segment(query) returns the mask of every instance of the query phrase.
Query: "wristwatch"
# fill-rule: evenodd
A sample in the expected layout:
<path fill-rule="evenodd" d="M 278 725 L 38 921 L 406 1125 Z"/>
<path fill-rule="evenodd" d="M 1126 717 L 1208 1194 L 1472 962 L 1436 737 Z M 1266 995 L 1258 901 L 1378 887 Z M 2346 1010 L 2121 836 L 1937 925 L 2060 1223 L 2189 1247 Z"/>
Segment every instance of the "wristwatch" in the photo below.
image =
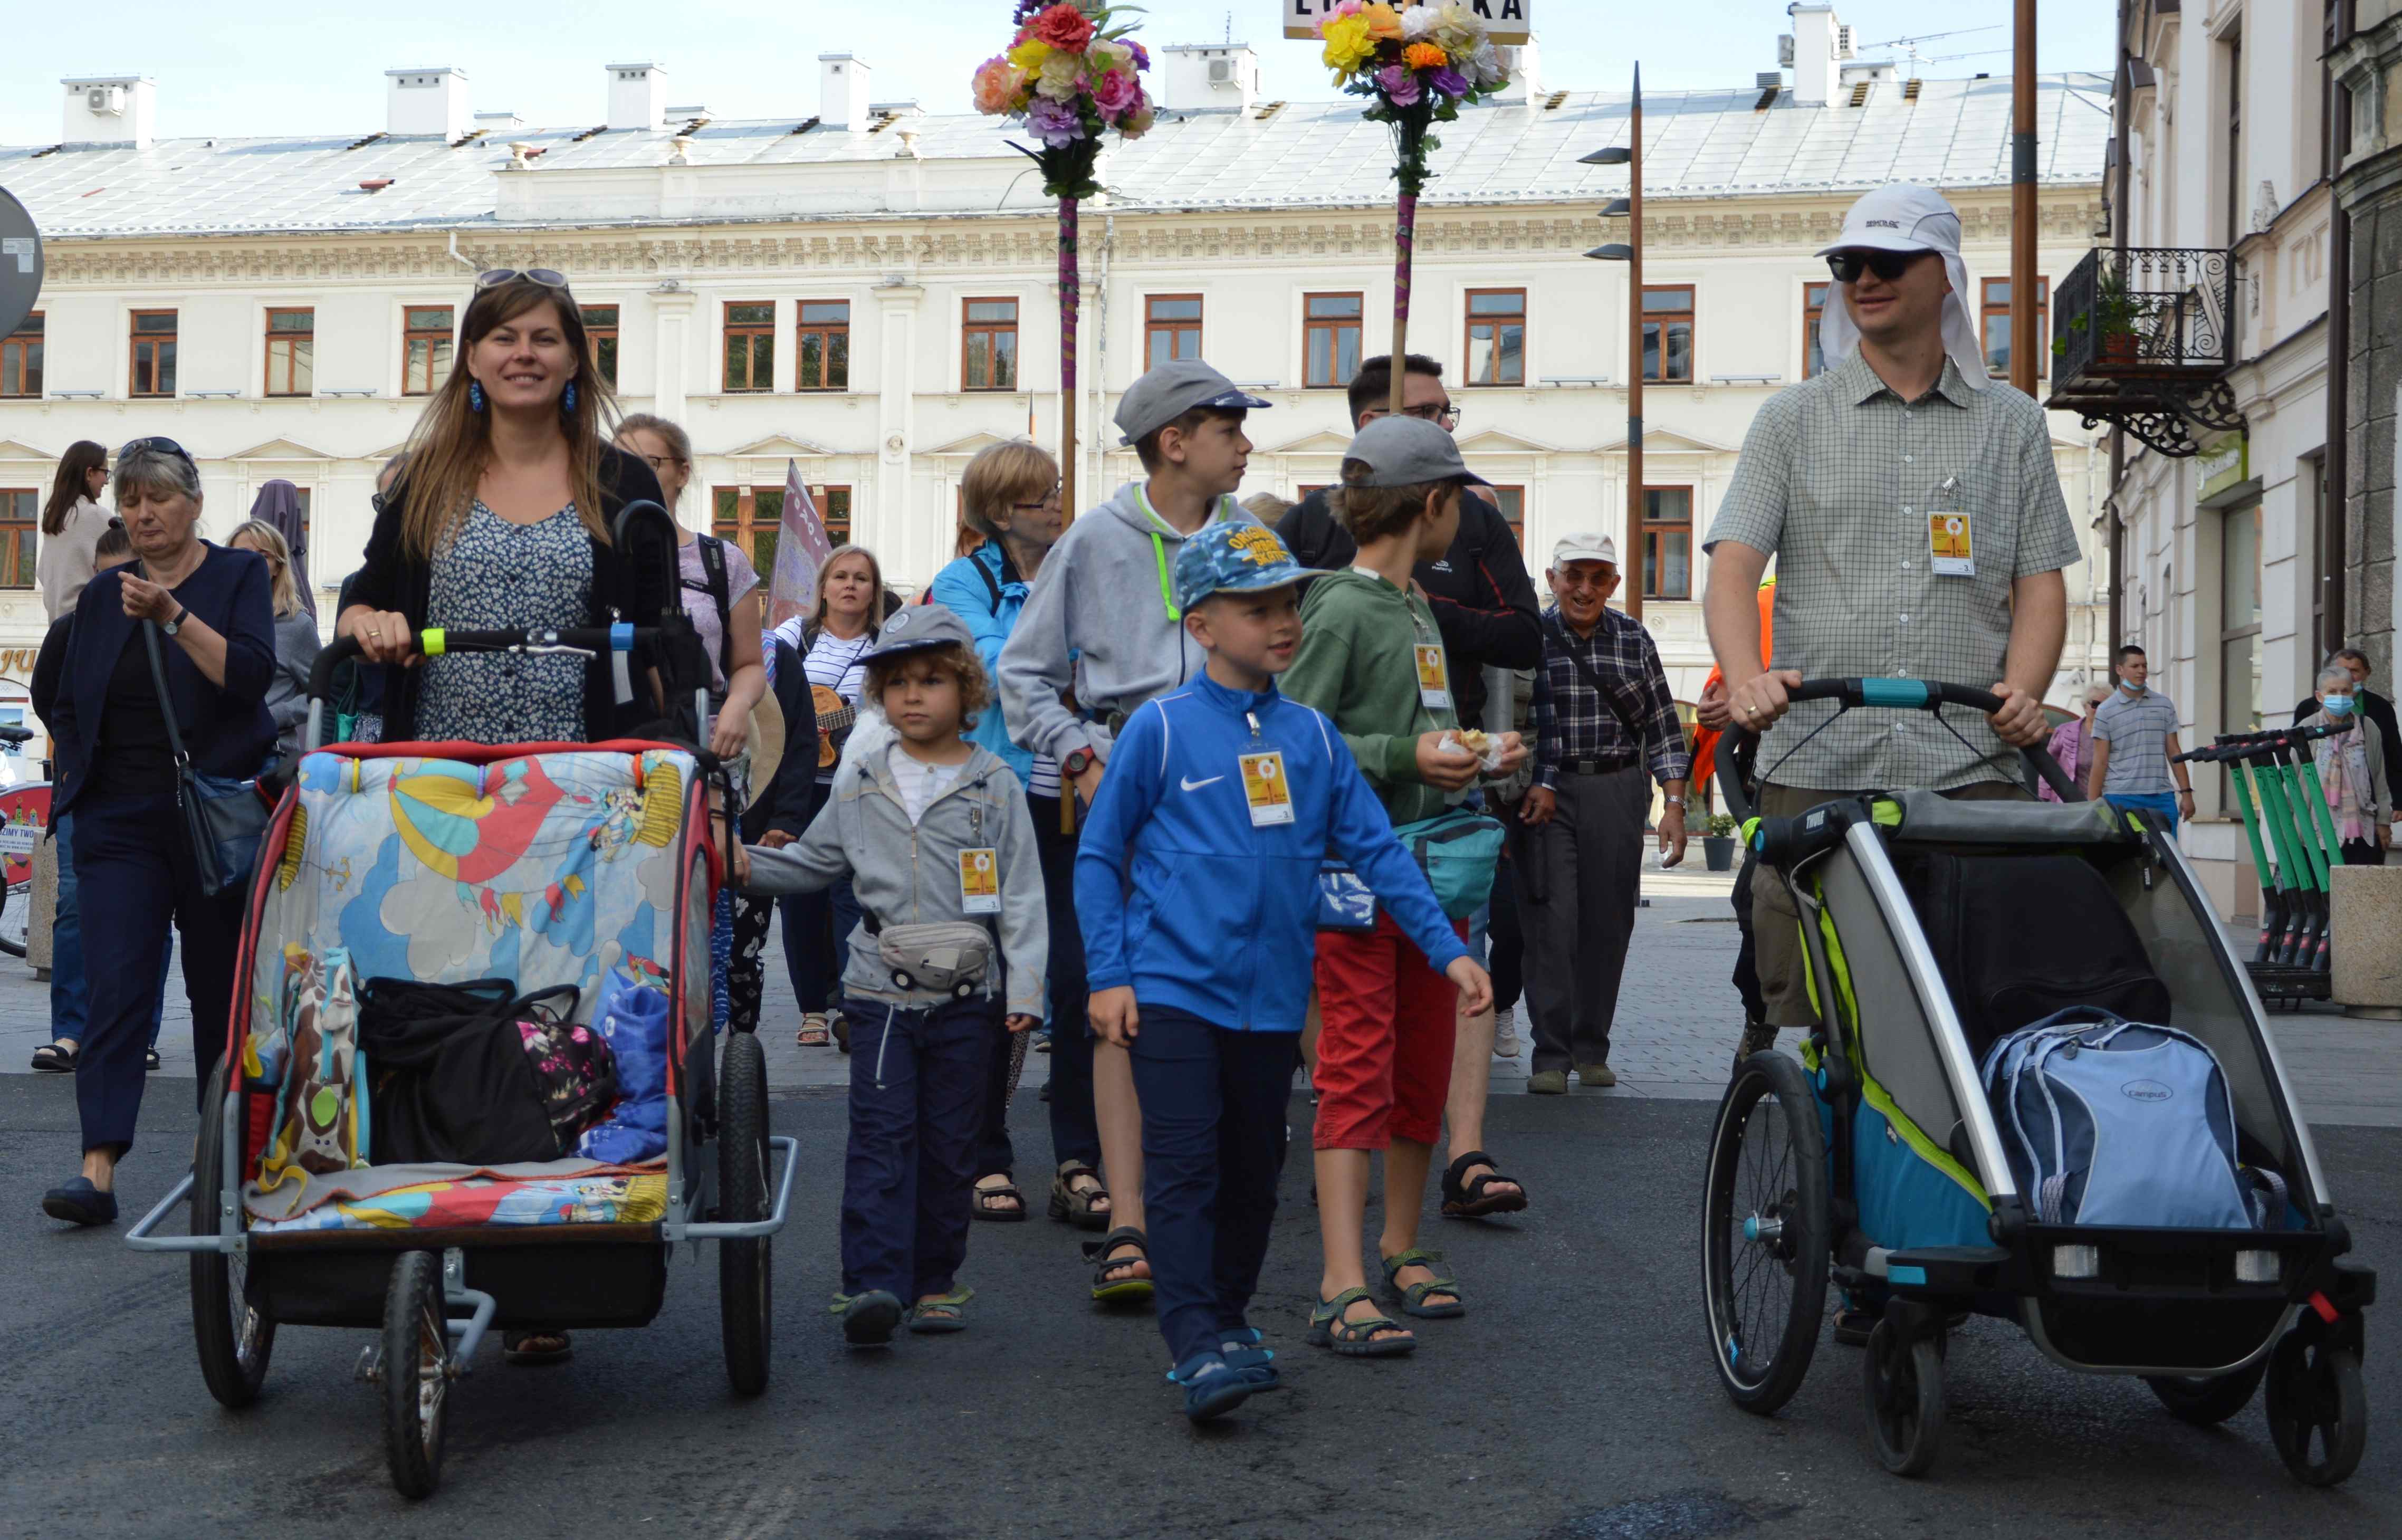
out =
<path fill-rule="evenodd" d="M 1679 796 L 1664 796 L 1663 801 L 1666 805 L 1683 809 L 1687 804 L 1687 799 Z"/>
<path fill-rule="evenodd" d="M 162 625 L 163 633 L 172 638 L 176 636 L 182 625 L 188 616 L 188 609 L 179 606 L 176 615 Z"/>
<path fill-rule="evenodd" d="M 1070 779 L 1079 777 L 1095 763 L 1095 754 L 1087 748 L 1080 748 L 1070 752 L 1059 762 L 1063 771 Z"/>

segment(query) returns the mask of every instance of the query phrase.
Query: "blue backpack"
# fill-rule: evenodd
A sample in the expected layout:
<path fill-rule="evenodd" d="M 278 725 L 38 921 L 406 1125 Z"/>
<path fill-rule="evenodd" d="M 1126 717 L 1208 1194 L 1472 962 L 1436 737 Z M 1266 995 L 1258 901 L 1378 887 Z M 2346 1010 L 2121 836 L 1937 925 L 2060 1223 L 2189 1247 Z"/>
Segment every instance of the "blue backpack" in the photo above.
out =
<path fill-rule="evenodd" d="M 2062 1011 L 1997 1039 L 1985 1056 L 1982 1079 L 2014 1176 L 2042 1223 L 2146 1228 L 2258 1229 L 2283 1223 L 2285 1185 L 2272 1172 L 2243 1169 L 2237 1157 L 2234 1107 L 2225 1074 L 2211 1050 L 2196 1038 L 2174 1028 L 2133 1023 L 2090 1006 Z"/>

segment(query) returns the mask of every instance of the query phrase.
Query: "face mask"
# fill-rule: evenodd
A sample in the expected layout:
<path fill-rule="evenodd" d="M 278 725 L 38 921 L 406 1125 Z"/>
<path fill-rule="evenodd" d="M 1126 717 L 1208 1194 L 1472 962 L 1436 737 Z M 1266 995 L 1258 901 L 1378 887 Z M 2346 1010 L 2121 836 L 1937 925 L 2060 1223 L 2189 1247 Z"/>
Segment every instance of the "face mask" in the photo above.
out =
<path fill-rule="evenodd" d="M 2141 694 L 2146 688 L 2144 684 L 2134 681 L 2122 680 L 2119 683 L 2119 689 L 2130 694 Z"/>
<path fill-rule="evenodd" d="M 2349 695 L 2326 696 L 2322 703 L 2323 711 L 2331 721 L 2344 719 L 2352 713 L 2354 703 Z"/>

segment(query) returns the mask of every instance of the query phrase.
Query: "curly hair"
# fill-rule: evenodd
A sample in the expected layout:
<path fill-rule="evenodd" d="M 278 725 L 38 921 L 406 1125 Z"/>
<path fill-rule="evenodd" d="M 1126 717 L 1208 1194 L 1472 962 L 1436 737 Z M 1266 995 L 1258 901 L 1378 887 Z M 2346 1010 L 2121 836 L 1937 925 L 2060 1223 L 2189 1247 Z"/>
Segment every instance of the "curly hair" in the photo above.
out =
<path fill-rule="evenodd" d="M 968 648 L 954 642 L 932 648 L 918 649 L 877 658 L 865 667 L 864 695 L 881 704 L 884 692 L 897 680 L 904 666 L 913 660 L 925 660 L 951 676 L 957 684 L 960 701 L 962 731 L 974 726 L 981 712 L 992 703 L 991 683 L 976 653 Z"/>

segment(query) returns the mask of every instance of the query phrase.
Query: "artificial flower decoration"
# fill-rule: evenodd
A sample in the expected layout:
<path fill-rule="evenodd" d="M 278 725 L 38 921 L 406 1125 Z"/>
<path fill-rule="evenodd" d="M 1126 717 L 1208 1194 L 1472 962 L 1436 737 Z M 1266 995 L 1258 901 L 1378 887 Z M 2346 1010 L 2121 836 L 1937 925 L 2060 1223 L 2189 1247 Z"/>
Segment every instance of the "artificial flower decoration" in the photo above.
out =
<path fill-rule="evenodd" d="M 1014 12 L 1018 30 L 1008 50 L 980 65 L 973 80 L 973 100 L 979 113 L 1022 119 L 1042 149 L 1019 148 L 1042 167 L 1045 192 L 1055 198 L 1081 199 L 1100 191 L 1093 176 L 1103 132 L 1114 130 L 1125 139 L 1138 137 L 1154 122 L 1154 109 L 1139 78 L 1151 64 L 1145 49 L 1127 36 L 1133 25 L 1117 21 L 1137 8 L 1118 6 L 1088 13 L 1071 0 L 1020 0 Z"/>
<path fill-rule="evenodd" d="M 1509 81 L 1482 21 L 1460 0 L 1439 5 L 1423 3 L 1399 9 L 1382 0 L 1346 0 L 1319 22 L 1323 61 L 1343 90 L 1372 99 L 1363 117 L 1393 125 L 1397 139 L 1396 176 L 1404 194 L 1415 198 L 1429 176 L 1428 156 L 1439 144 L 1429 125 L 1456 119 L 1458 106 L 1488 98 Z"/>

